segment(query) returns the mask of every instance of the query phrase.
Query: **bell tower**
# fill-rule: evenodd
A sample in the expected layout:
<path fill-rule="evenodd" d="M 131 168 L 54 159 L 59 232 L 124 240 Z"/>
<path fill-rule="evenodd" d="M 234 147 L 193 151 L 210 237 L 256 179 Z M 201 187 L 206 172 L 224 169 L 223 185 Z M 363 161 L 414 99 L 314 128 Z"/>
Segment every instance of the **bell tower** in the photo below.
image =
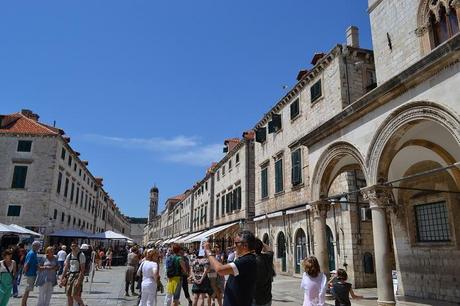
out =
<path fill-rule="evenodd" d="M 150 197 L 149 216 L 149 223 L 153 221 L 157 215 L 158 213 L 158 207 L 159 191 L 155 184 L 154 187 L 151 188 L 150 193 Z"/>

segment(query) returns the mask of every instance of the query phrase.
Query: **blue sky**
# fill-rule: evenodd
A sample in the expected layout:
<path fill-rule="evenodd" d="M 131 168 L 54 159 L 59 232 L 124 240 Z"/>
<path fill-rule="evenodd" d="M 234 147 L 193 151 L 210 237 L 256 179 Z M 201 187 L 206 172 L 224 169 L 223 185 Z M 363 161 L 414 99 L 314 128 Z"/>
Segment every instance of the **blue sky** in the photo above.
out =
<path fill-rule="evenodd" d="M 335 44 L 345 42 L 345 29 L 352 24 L 360 27 L 361 47 L 370 48 L 371 42 L 366 0 L 341 0 L 319 1 L 297 0 L 234 0 L 230 1 L 208 0 L 180 0 L 174 1 L 134 0 L 42 1 L 0 1 L 0 114 L 12 113 L 26 107 L 39 114 L 44 122 L 55 122 L 72 138 L 71 145 L 90 162 L 89 168 L 95 175 L 104 177 L 105 188 L 112 196 L 125 214 L 132 216 L 147 216 L 150 187 L 155 183 L 159 187 L 161 205 L 169 197 L 182 192 L 201 179 L 210 163 L 221 158 L 224 138 L 241 136 L 243 131 L 251 128 L 285 92 L 283 85 L 293 86 L 298 70 L 308 67 L 314 52 L 330 50 Z"/>

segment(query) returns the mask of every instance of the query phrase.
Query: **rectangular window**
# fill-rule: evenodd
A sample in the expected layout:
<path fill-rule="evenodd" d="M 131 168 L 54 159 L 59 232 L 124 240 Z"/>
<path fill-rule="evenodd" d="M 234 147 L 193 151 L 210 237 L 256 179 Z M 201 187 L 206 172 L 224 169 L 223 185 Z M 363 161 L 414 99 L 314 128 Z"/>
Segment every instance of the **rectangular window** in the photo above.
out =
<path fill-rule="evenodd" d="M 220 179 L 220 173 L 218 169 L 216 173 L 217 179 L 218 182 Z"/>
<path fill-rule="evenodd" d="M 283 165 L 282 163 L 283 161 L 284 160 L 280 159 L 275 162 L 275 193 L 277 193 L 283 191 Z"/>
<path fill-rule="evenodd" d="M 79 175 L 81 178 L 82 171 L 83 170 L 79 169 Z"/>
<path fill-rule="evenodd" d="M 231 171 L 232 167 L 232 160 L 230 159 L 228 163 L 229 173 Z"/>
<path fill-rule="evenodd" d="M 238 164 L 240 161 L 239 153 L 237 153 L 235 159 L 235 164 Z"/>
<path fill-rule="evenodd" d="M 226 165 L 223 165 L 222 170 L 222 176 L 225 176 L 225 171 L 226 173 L 225 166 Z"/>
<path fill-rule="evenodd" d="M 31 152 L 31 149 L 32 141 L 19 140 L 18 143 L 17 151 L 20 152 Z"/>
<path fill-rule="evenodd" d="M 225 204 L 225 199 L 226 199 L 225 195 L 222 195 L 221 200 L 221 213 L 223 217 L 225 213 L 226 202 Z"/>
<path fill-rule="evenodd" d="M 61 222 L 63 223 L 65 219 L 65 214 L 63 211 L 61 214 Z"/>
<path fill-rule="evenodd" d="M 15 166 L 14 169 L 12 184 L 12 188 L 25 188 L 25 185 L 27 173 L 27 166 Z"/>
<path fill-rule="evenodd" d="M 241 187 L 238 187 L 237 190 L 237 209 L 241 209 L 242 200 L 241 193 Z"/>
<path fill-rule="evenodd" d="M 227 214 L 231 212 L 232 198 L 232 193 L 230 192 L 226 194 L 226 212 Z"/>
<path fill-rule="evenodd" d="M 220 217 L 219 216 L 219 210 L 220 200 L 218 197 L 216 200 L 216 218 Z"/>
<path fill-rule="evenodd" d="M 69 182 L 69 178 L 66 178 L 65 182 L 64 193 L 64 197 L 67 197 L 68 193 Z"/>
<path fill-rule="evenodd" d="M 312 103 L 318 99 L 322 96 L 321 79 L 316 82 L 316 83 L 311 86 L 310 91 L 311 97 L 311 101 Z"/>
<path fill-rule="evenodd" d="M 9 205 L 8 207 L 7 216 L 18 217 L 20 216 L 21 208 L 21 206 L 19 205 Z"/>
<path fill-rule="evenodd" d="M 57 215 L 58 215 L 57 209 L 54 209 L 53 218 L 55 221 L 57 219 Z"/>
<path fill-rule="evenodd" d="M 238 190 L 236 189 L 233 190 L 232 201 L 232 211 L 237 210 L 238 208 Z"/>
<path fill-rule="evenodd" d="M 442 242 L 451 241 L 450 237 L 448 219 L 448 214 L 446 204 L 446 202 L 440 202 L 431 204 L 415 205 L 415 213 L 417 229 L 417 238 L 418 242 Z"/>
<path fill-rule="evenodd" d="M 299 98 L 296 99 L 296 100 L 291 103 L 290 108 L 290 117 L 292 121 L 294 119 L 299 115 L 300 111 L 299 102 Z"/>
<path fill-rule="evenodd" d="M 78 164 L 74 163 L 74 170 L 76 173 L 77 169 L 77 165 Z"/>
<path fill-rule="evenodd" d="M 59 195 L 61 191 L 62 179 L 62 173 L 60 172 L 59 171 L 58 176 L 57 189 L 56 191 Z"/>
<path fill-rule="evenodd" d="M 297 149 L 291 153 L 292 168 L 291 169 L 291 180 L 293 187 L 302 183 L 302 176 L 301 155 L 301 149 Z"/>
<path fill-rule="evenodd" d="M 75 202 L 78 206 L 79 198 L 79 187 L 77 187 L 76 192 L 76 197 Z"/>
<path fill-rule="evenodd" d="M 70 201 L 73 201 L 74 193 L 75 185 L 72 181 L 71 188 Z"/>
<path fill-rule="evenodd" d="M 62 148 L 61 151 L 61 159 L 64 160 L 65 160 L 66 155 L 66 151 L 65 148 Z"/>
<path fill-rule="evenodd" d="M 71 166 L 72 162 L 72 158 L 69 153 L 68 162 L 68 166 Z"/>
<path fill-rule="evenodd" d="M 261 197 L 262 199 L 268 197 L 268 167 L 265 167 L 261 172 Z"/>

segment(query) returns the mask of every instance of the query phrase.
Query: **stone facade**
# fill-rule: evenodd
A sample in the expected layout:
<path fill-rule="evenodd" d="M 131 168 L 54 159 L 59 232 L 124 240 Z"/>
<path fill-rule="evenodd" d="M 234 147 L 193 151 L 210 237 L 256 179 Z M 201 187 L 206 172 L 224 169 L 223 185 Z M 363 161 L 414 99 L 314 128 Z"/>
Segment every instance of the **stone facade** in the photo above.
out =
<path fill-rule="evenodd" d="M 102 232 L 108 229 L 115 229 L 119 232 L 127 233 L 129 229 L 128 222 L 104 190 L 102 184 L 102 179 L 95 178 L 87 168 L 88 162 L 80 160 L 79 153 L 74 151 L 69 145 L 70 139 L 58 133 L 50 133 L 46 135 L 29 132 L 22 132 L 10 133 L 6 128 L 0 131 L 0 165 L 5 171 L 5 175 L 0 176 L 0 222 L 7 224 L 13 223 L 30 228 L 46 235 L 54 231 L 62 229 L 78 229 L 89 232 Z M 27 170 L 24 188 L 13 188 L 14 170 L 16 166 L 26 166 Z M 29 152 L 21 152 L 18 147 L 20 141 L 31 141 L 31 146 Z M 16 117 L 21 116 L 19 120 L 28 120 L 29 124 L 41 126 L 37 117 L 29 118 L 23 115 L 15 114 Z M 12 213 L 10 205 L 20 206 L 20 211 Z M 113 212 L 108 223 L 108 212 L 111 207 Z M 30 110 L 23 113 L 29 114 Z"/>
<path fill-rule="evenodd" d="M 460 229 L 459 225 L 460 212 L 458 208 L 460 184 L 460 107 L 458 102 L 460 78 L 460 37 L 451 31 L 458 29 L 459 1 L 370 0 L 369 5 L 374 51 L 359 49 L 356 30 L 350 27 L 348 35 L 350 46 L 336 46 L 327 54 L 316 54 L 312 62 L 313 67 L 298 74 L 298 83 L 255 125 L 256 141 L 254 148 L 254 218 L 256 235 L 274 248 L 277 273 L 298 275 L 302 272 L 300 262 L 305 256 L 313 254 L 318 257 L 322 270 L 327 273 L 334 268 L 345 268 L 354 287 L 377 286 L 379 305 L 394 305 L 396 301 L 393 289 L 394 270 L 398 281 L 398 294 L 452 302 L 460 301 L 458 262 Z M 226 164 L 226 179 L 221 177 L 210 185 L 220 197 L 238 185 L 228 171 L 228 159 L 218 164 L 219 175 Z M 441 40 L 432 32 L 449 16 L 449 35 Z M 219 214 L 212 224 L 229 221 Z M 426 16 L 431 18 L 428 27 Z M 233 216 L 242 217 L 236 211 Z M 374 55 L 376 72 L 373 67 Z"/>

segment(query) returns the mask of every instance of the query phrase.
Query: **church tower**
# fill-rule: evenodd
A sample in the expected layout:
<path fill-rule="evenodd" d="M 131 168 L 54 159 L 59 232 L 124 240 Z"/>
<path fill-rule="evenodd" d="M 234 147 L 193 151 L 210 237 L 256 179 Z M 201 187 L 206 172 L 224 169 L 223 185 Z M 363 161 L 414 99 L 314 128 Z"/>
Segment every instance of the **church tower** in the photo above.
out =
<path fill-rule="evenodd" d="M 150 198 L 149 217 L 149 223 L 153 221 L 157 215 L 158 213 L 158 201 L 159 191 L 157 187 L 155 186 L 151 188 L 150 193 Z"/>

